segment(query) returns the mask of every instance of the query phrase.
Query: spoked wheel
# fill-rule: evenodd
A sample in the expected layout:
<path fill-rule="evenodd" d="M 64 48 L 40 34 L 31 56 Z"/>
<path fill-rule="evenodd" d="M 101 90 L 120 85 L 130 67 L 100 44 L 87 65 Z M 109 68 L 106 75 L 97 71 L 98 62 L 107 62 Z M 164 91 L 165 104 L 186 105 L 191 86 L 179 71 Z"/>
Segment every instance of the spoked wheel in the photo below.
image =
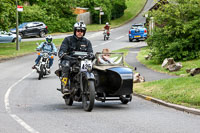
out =
<path fill-rule="evenodd" d="M 44 70 L 44 66 L 42 65 L 41 64 L 40 69 L 38 80 L 42 80 L 40 79 L 43 78 L 44 72 L 43 68 Z"/>
<path fill-rule="evenodd" d="M 94 81 L 92 80 L 85 80 L 85 82 L 83 82 L 83 87 L 84 91 L 82 97 L 82 101 L 83 107 L 85 111 L 91 111 L 93 109 L 95 100 L 95 90 Z"/>
<path fill-rule="evenodd" d="M 120 99 L 122 103 L 122 104 L 126 104 L 130 101 L 132 100 L 132 95 L 122 95 L 121 97 L 120 95 Z"/>

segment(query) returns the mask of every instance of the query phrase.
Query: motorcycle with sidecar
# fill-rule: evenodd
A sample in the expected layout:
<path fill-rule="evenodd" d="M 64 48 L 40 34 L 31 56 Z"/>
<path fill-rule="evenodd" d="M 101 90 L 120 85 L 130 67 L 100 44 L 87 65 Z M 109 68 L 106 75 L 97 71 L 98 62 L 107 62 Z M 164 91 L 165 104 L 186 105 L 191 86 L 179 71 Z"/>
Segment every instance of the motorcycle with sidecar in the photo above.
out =
<path fill-rule="evenodd" d="M 95 59 L 92 64 L 91 59 L 87 59 L 87 52 L 74 52 L 74 56 L 76 56 L 76 60 L 77 62 L 72 65 L 70 65 L 70 74 L 69 78 L 68 85 L 70 91 L 69 95 L 63 97 L 65 101 L 66 105 L 72 106 L 73 102 L 73 101 L 82 102 L 83 107 L 85 111 L 92 111 L 93 108 L 95 103 L 95 99 L 103 102 L 113 100 L 118 100 L 122 102 L 124 104 L 126 104 L 132 100 L 133 86 L 133 73 L 132 69 L 129 68 L 124 66 L 124 62 L 123 53 L 109 53 L 110 57 L 110 59 L 108 63 L 106 63 L 102 64 L 99 60 L 103 55 L 102 53 L 96 53 L 95 55 Z M 62 82 L 62 77 L 59 76 L 61 81 L 61 87 L 60 91 L 62 92 L 62 88 L 66 87 Z M 63 74 L 58 74 L 61 75 Z"/>

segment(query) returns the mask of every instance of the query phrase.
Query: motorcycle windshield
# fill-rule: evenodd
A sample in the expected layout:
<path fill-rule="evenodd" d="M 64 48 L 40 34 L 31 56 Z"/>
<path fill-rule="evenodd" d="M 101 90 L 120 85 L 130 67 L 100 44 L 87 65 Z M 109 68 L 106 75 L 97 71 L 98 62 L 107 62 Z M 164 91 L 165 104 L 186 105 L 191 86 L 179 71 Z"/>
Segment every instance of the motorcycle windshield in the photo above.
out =
<path fill-rule="evenodd" d="M 101 53 L 96 53 L 96 64 L 99 65 L 107 65 L 107 66 L 111 65 L 114 66 L 112 65 L 116 66 L 114 65 L 119 66 L 124 65 L 123 53 L 103 53 L 105 54 Z"/>

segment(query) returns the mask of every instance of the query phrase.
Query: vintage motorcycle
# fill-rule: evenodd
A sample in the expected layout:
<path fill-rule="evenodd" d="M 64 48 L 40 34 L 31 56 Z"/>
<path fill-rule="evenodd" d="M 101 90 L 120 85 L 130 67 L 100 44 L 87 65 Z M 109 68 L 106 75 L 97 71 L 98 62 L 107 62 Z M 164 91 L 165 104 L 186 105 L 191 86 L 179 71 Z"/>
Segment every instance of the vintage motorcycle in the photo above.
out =
<path fill-rule="evenodd" d="M 104 30 L 103 34 L 104 36 L 104 41 L 109 39 L 110 33 L 109 34 L 108 30 Z"/>
<path fill-rule="evenodd" d="M 61 89 L 57 89 L 63 93 L 63 89 L 64 89 L 67 87 L 69 90 L 69 94 L 63 96 L 64 99 L 66 104 L 67 105 L 71 106 L 73 103 L 73 101 L 82 102 L 83 107 L 85 111 L 90 111 L 93 109 L 95 100 L 95 80 L 94 76 L 92 72 L 92 61 L 91 57 L 89 57 L 87 52 L 85 52 L 75 51 L 72 56 L 63 55 L 65 56 L 65 57 L 73 59 L 75 61 L 71 64 L 70 65 L 70 73 L 68 81 L 68 83 L 66 86 L 62 81 L 63 77 L 60 77 L 61 85 Z M 61 71 L 62 64 L 59 64 L 59 67 Z"/>
<path fill-rule="evenodd" d="M 66 105 L 72 105 L 73 101 L 82 102 L 83 107 L 85 111 L 92 111 L 92 110 L 94 106 L 95 100 L 103 102 L 108 101 L 114 100 L 121 101 L 122 104 L 126 104 L 132 100 L 133 86 L 133 73 L 132 69 L 129 68 L 124 66 L 123 57 L 123 53 L 109 53 L 110 56 L 109 63 L 103 64 L 99 62 L 99 58 L 100 58 L 104 55 L 101 53 L 96 53 L 95 56 L 95 60 L 87 59 L 87 53 L 83 52 L 76 52 L 73 54 L 78 56 L 77 62 L 71 65 L 70 66 L 70 75 L 68 83 L 69 85 L 70 91 L 70 95 L 64 96 L 65 101 Z M 57 89 L 62 92 L 62 88 L 68 87 L 63 84 L 62 79 L 61 73 L 56 76 L 60 75 L 61 89 Z M 61 64 L 59 64 L 59 67 L 61 67 Z"/>
<path fill-rule="evenodd" d="M 42 80 L 40 79 L 42 78 L 46 75 L 49 75 L 50 74 L 49 63 L 49 56 L 53 59 L 54 58 L 53 54 L 55 54 L 53 52 L 49 52 L 41 51 L 42 52 L 38 52 L 38 55 L 42 56 L 41 57 L 39 63 L 35 66 L 36 68 L 36 70 L 39 75 L 38 80 Z"/>

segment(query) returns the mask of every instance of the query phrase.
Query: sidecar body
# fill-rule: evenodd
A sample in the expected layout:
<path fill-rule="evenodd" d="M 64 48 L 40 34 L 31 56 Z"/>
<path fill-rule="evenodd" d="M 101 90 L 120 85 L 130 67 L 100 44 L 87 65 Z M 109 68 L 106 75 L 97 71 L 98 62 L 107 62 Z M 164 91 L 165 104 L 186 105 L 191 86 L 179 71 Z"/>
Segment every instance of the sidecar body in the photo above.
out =
<path fill-rule="evenodd" d="M 94 63 L 93 67 L 93 71 L 95 78 L 95 87 L 96 93 L 97 95 L 96 100 L 99 100 L 103 102 L 110 100 L 121 100 L 121 102 L 125 104 L 132 100 L 133 87 L 133 73 L 132 69 L 129 68 L 124 66 L 124 62 L 123 53 L 112 53 L 106 54 L 109 56 L 105 57 L 108 59 L 104 62 L 101 60 L 104 58 L 102 58 L 105 54 L 100 53 L 96 53 L 95 57 L 96 57 L 95 63 Z"/>

